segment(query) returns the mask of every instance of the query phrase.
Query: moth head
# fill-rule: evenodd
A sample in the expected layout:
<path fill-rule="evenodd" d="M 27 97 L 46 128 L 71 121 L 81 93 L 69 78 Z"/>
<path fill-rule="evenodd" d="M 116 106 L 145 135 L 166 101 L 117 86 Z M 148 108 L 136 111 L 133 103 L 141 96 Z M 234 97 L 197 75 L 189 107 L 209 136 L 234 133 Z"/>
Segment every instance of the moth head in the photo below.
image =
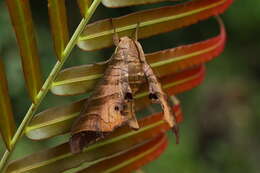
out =
<path fill-rule="evenodd" d="M 134 44 L 131 38 L 130 38 L 126 36 L 122 37 L 119 39 L 119 42 L 118 47 L 124 49 L 126 49 L 133 46 L 131 45 L 135 45 Z"/>
<path fill-rule="evenodd" d="M 124 36 L 119 39 L 120 41 L 121 43 L 121 41 L 124 42 L 131 41 L 132 39 L 127 36 Z"/>

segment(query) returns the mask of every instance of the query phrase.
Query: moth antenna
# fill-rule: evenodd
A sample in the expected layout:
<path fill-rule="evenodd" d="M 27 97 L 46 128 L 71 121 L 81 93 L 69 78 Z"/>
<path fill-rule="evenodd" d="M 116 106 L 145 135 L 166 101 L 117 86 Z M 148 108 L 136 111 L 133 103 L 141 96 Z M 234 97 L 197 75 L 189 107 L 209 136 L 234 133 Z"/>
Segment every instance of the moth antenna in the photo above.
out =
<path fill-rule="evenodd" d="M 110 20 L 112 28 L 113 28 L 113 41 L 116 47 L 117 45 L 118 47 L 119 41 L 119 37 L 117 31 L 116 33 L 116 29 L 113 22 L 113 21 L 112 17 Z"/>
<path fill-rule="evenodd" d="M 134 40 L 137 41 L 138 39 L 138 34 L 140 23 L 141 22 L 138 22 L 136 28 L 134 36 Z"/>

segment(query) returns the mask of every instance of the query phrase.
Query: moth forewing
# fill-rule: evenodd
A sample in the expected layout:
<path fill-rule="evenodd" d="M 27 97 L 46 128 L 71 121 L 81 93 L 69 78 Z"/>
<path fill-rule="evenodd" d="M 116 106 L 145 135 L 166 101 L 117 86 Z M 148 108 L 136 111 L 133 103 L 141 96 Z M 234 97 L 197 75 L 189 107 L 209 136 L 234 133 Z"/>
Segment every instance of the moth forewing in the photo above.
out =
<path fill-rule="evenodd" d="M 173 111 L 170 105 L 169 104 L 168 97 L 164 92 L 159 81 L 156 76 L 153 72 L 152 68 L 150 66 L 146 61 L 144 52 L 141 45 L 138 41 L 135 41 L 136 46 L 139 52 L 140 61 L 142 64 L 142 69 L 147 80 L 149 87 L 149 97 L 152 101 L 156 103 L 160 103 L 164 113 L 164 118 L 168 123 L 171 127 L 174 127 L 176 123 L 175 117 L 173 113 Z"/>
<path fill-rule="evenodd" d="M 83 147 L 102 138 L 111 132 L 116 128 L 126 123 L 134 129 L 138 129 L 139 127 L 135 114 L 133 96 L 144 82 L 147 81 L 149 86 L 150 98 L 155 101 L 160 103 L 164 112 L 164 118 L 172 128 L 175 124 L 173 112 L 168 102 L 166 94 L 164 93 L 160 84 L 153 72 L 150 66 L 146 62 L 143 50 L 139 42 L 128 37 L 122 37 L 119 41 L 116 49 L 113 55 L 109 61 L 107 69 L 105 71 L 104 77 L 100 80 L 92 94 L 87 101 L 78 118 L 73 125 L 71 130 L 72 136 L 70 140 L 71 151 L 75 153 L 82 151 Z"/>
<path fill-rule="evenodd" d="M 128 69 L 129 65 L 129 61 L 134 60 L 138 63 L 138 53 L 131 39 L 127 37 L 123 37 L 125 38 L 121 38 L 113 55 L 110 60 L 107 68 L 104 75 L 103 79 L 100 80 L 95 89 L 90 97 L 87 101 L 79 117 L 73 125 L 71 130 L 72 136 L 70 140 L 71 150 L 73 152 L 78 152 L 82 150 L 84 146 L 89 144 L 97 140 L 102 139 L 105 133 L 109 133 L 113 131 L 117 127 L 121 126 L 129 121 L 129 125 L 135 129 L 139 127 L 136 120 L 134 112 L 133 101 L 133 95 L 131 87 L 129 83 L 129 73 Z"/>

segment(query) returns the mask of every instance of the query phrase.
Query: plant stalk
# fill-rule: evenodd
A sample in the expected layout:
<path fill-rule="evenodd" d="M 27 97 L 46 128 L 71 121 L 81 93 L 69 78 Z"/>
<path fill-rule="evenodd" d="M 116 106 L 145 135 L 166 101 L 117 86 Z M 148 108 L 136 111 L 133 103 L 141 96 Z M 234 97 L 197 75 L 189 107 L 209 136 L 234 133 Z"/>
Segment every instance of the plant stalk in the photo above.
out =
<path fill-rule="evenodd" d="M 90 7 L 86 10 L 86 12 L 85 16 L 81 21 L 71 38 L 63 52 L 61 58 L 61 60 L 56 63 L 50 74 L 44 83 L 41 89 L 38 93 L 37 95 L 34 103 L 32 103 L 21 124 L 19 126 L 11 141 L 11 149 L 10 151 L 6 150 L 1 160 L 0 165 L 0 172 L 4 172 L 4 170 L 6 166 L 6 164 L 14 150 L 17 143 L 17 142 L 22 135 L 26 126 L 29 124 L 38 108 L 40 104 L 48 92 L 51 86 L 52 82 L 53 82 L 63 66 L 70 54 L 72 50 L 75 46 L 79 37 L 79 36 L 82 32 L 98 6 L 100 4 L 101 0 L 94 0 Z"/>

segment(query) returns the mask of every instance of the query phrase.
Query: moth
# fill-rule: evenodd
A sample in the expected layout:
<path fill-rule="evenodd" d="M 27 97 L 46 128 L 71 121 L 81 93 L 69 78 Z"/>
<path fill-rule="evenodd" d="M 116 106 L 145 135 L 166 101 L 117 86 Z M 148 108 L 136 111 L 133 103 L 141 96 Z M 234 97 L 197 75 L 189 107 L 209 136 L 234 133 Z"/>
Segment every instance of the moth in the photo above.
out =
<path fill-rule="evenodd" d="M 92 94 L 86 102 L 82 110 L 78 119 L 74 123 L 71 130 L 72 137 L 70 139 L 70 147 L 72 153 L 79 153 L 85 146 L 103 138 L 110 133 L 116 128 L 122 126 L 123 124 L 127 124 L 134 129 L 138 129 L 139 127 L 135 114 L 134 105 L 134 95 L 139 90 L 140 86 L 147 82 L 149 87 L 149 98 L 155 103 L 160 103 L 163 111 L 165 121 L 172 127 L 176 127 L 175 117 L 169 104 L 167 95 L 163 91 L 161 85 L 150 66 L 146 61 L 144 52 L 141 45 L 137 40 L 137 28 L 135 34 L 135 38 L 125 37 L 127 36 L 119 38 L 114 30 L 115 34 L 113 39 L 116 46 L 114 53 L 108 62 L 108 66 L 103 77 L 96 86 Z"/>

